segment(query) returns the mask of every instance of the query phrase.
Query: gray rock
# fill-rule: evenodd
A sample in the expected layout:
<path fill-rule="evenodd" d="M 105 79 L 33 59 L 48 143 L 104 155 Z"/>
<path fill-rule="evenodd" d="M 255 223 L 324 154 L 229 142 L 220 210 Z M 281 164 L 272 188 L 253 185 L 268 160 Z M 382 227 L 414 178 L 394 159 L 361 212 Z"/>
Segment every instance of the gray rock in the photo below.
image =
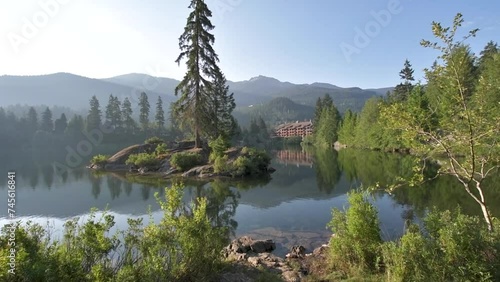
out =
<path fill-rule="evenodd" d="M 254 266 L 258 266 L 259 265 L 261 261 L 259 257 L 249 257 L 247 260 L 248 262 Z"/>
<path fill-rule="evenodd" d="M 165 171 L 165 176 L 166 176 L 180 172 L 176 169 L 174 168 L 169 169 L 166 173 Z"/>
<path fill-rule="evenodd" d="M 297 245 L 292 247 L 290 253 L 289 253 L 285 256 L 288 258 L 303 258 L 305 254 L 305 247 L 304 247 L 300 245 Z"/>
<path fill-rule="evenodd" d="M 198 166 L 191 169 L 187 171 L 182 174 L 183 177 L 199 177 L 204 173 L 209 173 L 213 172 L 213 165 L 204 165 L 202 166 Z"/>
<path fill-rule="evenodd" d="M 172 169 L 170 165 L 170 161 L 168 160 L 163 160 L 158 171 L 159 172 L 164 173 L 170 171 Z"/>
<path fill-rule="evenodd" d="M 282 277 L 284 281 L 289 282 L 300 282 L 301 280 L 301 276 L 299 273 L 289 270 L 291 271 L 285 271 L 282 273 Z"/>
<path fill-rule="evenodd" d="M 275 245 L 274 241 L 270 240 L 257 240 L 259 241 L 254 241 L 250 246 L 252 251 L 256 253 L 272 252 L 272 251 L 276 249 L 276 245 Z"/>

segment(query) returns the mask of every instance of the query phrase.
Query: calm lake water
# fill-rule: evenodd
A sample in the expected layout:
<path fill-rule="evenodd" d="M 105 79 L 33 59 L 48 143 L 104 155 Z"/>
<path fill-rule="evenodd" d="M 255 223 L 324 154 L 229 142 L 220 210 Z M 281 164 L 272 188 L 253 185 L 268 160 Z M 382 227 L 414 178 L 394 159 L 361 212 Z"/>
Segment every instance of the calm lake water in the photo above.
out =
<path fill-rule="evenodd" d="M 298 147 L 285 150 L 274 150 L 272 165 L 277 171 L 268 178 L 237 182 L 215 181 L 208 183 L 188 183 L 184 197 L 186 202 L 203 195 L 209 199 L 209 215 L 213 220 L 231 227 L 234 237 L 247 234 L 255 238 L 265 239 L 272 238 L 278 243 L 278 253 L 282 254 L 292 245 L 301 244 L 311 249 L 326 242 L 331 234 L 325 227 L 330 220 L 332 207 L 341 209 L 347 206 L 346 192 L 361 186 L 366 187 L 377 184 L 383 186 L 396 180 L 399 175 L 408 176 L 412 166 L 411 158 L 399 155 L 379 152 L 354 150 L 328 151 L 305 151 Z M 2 172 L 14 168 L 17 174 L 17 188 L 16 209 L 17 219 L 35 221 L 54 229 L 55 234 L 60 234 L 65 220 L 74 217 L 85 217 L 93 206 L 101 210 L 108 209 L 115 217 L 116 229 L 127 229 L 127 218 L 145 217 L 147 223 L 149 209 L 156 222 L 163 216 L 153 194 L 157 192 L 162 196 L 168 183 L 154 179 L 140 179 L 128 177 L 124 174 L 108 173 L 96 173 L 82 167 L 60 174 L 54 168 L 53 162 L 34 158 L 12 158 L 0 166 Z M 465 213 L 480 215 L 480 210 L 461 188 L 453 178 L 440 178 L 422 187 L 401 188 L 391 195 L 381 191 L 371 193 L 373 202 L 378 209 L 382 232 L 387 240 L 402 235 L 406 219 L 413 218 L 418 221 L 430 208 L 435 207 L 441 210 L 454 208 L 459 204 Z M 488 194 L 494 216 L 500 216 L 500 200 L 499 177 L 495 177 L 488 182 Z M 0 210 L 0 226 L 8 223 L 6 208 Z M 6 196 L 6 181 L 0 181 L 0 192 Z"/>

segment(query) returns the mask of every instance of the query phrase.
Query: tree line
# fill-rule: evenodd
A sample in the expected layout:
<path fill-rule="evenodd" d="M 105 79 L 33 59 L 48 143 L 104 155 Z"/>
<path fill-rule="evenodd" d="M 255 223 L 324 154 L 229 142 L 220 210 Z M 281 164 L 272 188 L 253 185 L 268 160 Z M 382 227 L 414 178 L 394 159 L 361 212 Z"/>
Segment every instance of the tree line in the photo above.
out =
<path fill-rule="evenodd" d="M 493 228 L 491 215 L 483 189 L 483 182 L 494 173 L 498 172 L 500 161 L 500 50 L 496 42 L 489 41 L 477 57 L 465 41 L 476 36 L 477 30 L 470 30 L 464 39 L 456 40 L 456 34 L 463 21 L 462 14 L 457 14 L 451 27 L 444 27 L 439 23 L 433 22 L 432 29 L 437 42 L 422 39 L 421 46 L 439 51 L 440 55 L 430 68 L 424 70 L 426 83 L 414 83 L 413 70 L 410 62 L 406 60 L 400 74 L 402 82 L 384 97 L 369 99 L 359 114 L 347 111 L 342 119 L 332 109 L 330 114 L 324 108 L 334 108 L 326 97 L 318 102 L 316 111 L 314 139 L 316 144 L 323 143 L 331 146 L 337 141 L 349 147 L 409 152 L 418 157 L 415 168 L 416 174 L 409 181 L 412 185 L 426 180 L 423 171 L 429 161 L 439 160 L 440 167 L 437 175 L 451 175 L 461 184 L 466 192 L 479 205 L 489 230 Z"/>

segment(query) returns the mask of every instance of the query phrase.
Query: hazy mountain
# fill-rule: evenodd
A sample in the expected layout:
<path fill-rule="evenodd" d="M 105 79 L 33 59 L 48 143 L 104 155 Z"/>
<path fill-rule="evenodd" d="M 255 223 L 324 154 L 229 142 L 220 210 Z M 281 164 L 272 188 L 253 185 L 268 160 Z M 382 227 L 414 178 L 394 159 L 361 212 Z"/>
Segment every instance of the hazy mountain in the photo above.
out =
<path fill-rule="evenodd" d="M 373 91 L 382 96 L 385 96 L 386 95 L 388 91 L 393 91 L 395 87 L 384 87 L 386 88 L 370 89 L 365 89 L 368 91 Z"/>
<path fill-rule="evenodd" d="M 295 121 L 302 121 L 312 119 L 315 111 L 314 107 L 298 104 L 288 98 L 282 97 L 278 97 L 259 105 L 255 105 L 251 107 L 240 107 L 234 112 L 234 116 L 238 119 L 239 123 L 244 126 L 248 125 L 252 117 L 256 118 L 260 116 L 271 126 L 274 126 L 283 123 Z"/>
<path fill-rule="evenodd" d="M 43 105 L 55 105 L 68 107 L 78 110 L 87 108 L 90 97 L 96 94 L 103 107 L 107 102 L 110 94 L 117 96 L 122 100 L 127 97 L 134 102 L 141 91 L 145 91 L 150 97 L 150 103 L 154 103 L 158 95 L 162 96 L 166 105 L 175 99 L 174 90 L 180 81 L 171 78 L 155 77 L 144 74 L 132 73 L 104 79 L 94 79 L 66 73 L 57 73 L 48 75 L 32 76 L 0 76 L 0 94 L 2 98 L 0 106 L 18 104 Z M 295 84 L 288 82 L 282 82 L 274 78 L 263 76 L 258 76 L 248 80 L 236 82 L 228 81 L 230 92 L 234 93 L 237 106 L 241 109 L 250 106 L 260 106 L 278 97 L 285 97 L 299 105 L 308 106 L 314 106 L 318 97 L 323 97 L 327 92 L 342 113 L 348 108 L 356 111 L 360 111 L 366 100 L 373 96 L 383 95 L 389 88 L 363 90 L 359 88 L 342 88 L 331 84 L 317 82 L 310 84 Z M 294 116 L 293 112 L 309 112 L 305 109 L 296 109 L 291 105 L 292 112 L 290 119 Z M 272 106 L 259 111 L 271 111 L 275 110 Z M 305 115 L 296 115 L 295 118 L 301 118 Z"/>
<path fill-rule="evenodd" d="M 156 92 L 161 93 L 168 96 L 175 97 L 175 89 L 179 82 L 180 81 L 171 78 L 155 77 L 146 74 L 132 73 L 131 74 L 127 74 L 104 79 L 102 80 L 131 87 L 139 88 L 144 89 L 146 93 L 152 92 Z"/>
<path fill-rule="evenodd" d="M 89 78 L 67 73 L 56 73 L 56 74 L 33 76 L 0 76 L 0 106 L 19 104 L 40 105 L 39 104 L 64 106 L 79 110 L 84 108 L 88 108 L 89 101 L 92 95 L 96 95 L 103 107 L 107 102 L 110 94 L 120 97 L 122 101 L 127 96 L 132 102 L 137 99 L 137 95 L 141 90 L 130 86 L 110 82 L 105 80 Z M 158 92 L 146 91 L 151 99 L 161 94 Z M 172 97 L 165 97 L 169 101 L 173 101 Z"/>

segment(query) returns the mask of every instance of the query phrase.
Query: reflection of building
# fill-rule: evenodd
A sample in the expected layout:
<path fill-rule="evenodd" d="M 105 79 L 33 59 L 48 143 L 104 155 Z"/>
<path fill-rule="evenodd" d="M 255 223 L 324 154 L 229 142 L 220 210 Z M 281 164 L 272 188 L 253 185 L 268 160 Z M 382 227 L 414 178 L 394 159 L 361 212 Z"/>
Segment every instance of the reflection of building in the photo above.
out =
<path fill-rule="evenodd" d="M 276 158 L 279 163 L 286 164 L 294 164 L 298 166 L 305 165 L 303 166 L 308 166 L 312 167 L 313 163 L 313 159 L 312 155 L 304 151 L 284 150 L 278 150 L 280 151 L 276 151 Z"/>
<path fill-rule="evenodd" d="M 313 125 L 311 121 L 301 122 L 296 121 L 298 122 L 292 123 L 283 124 L 279 126 L 278 126 L 275 132 L 276 136 L 281 137 L 295 137 L 299 136 L 302 137 L 313 134 Z"/>

